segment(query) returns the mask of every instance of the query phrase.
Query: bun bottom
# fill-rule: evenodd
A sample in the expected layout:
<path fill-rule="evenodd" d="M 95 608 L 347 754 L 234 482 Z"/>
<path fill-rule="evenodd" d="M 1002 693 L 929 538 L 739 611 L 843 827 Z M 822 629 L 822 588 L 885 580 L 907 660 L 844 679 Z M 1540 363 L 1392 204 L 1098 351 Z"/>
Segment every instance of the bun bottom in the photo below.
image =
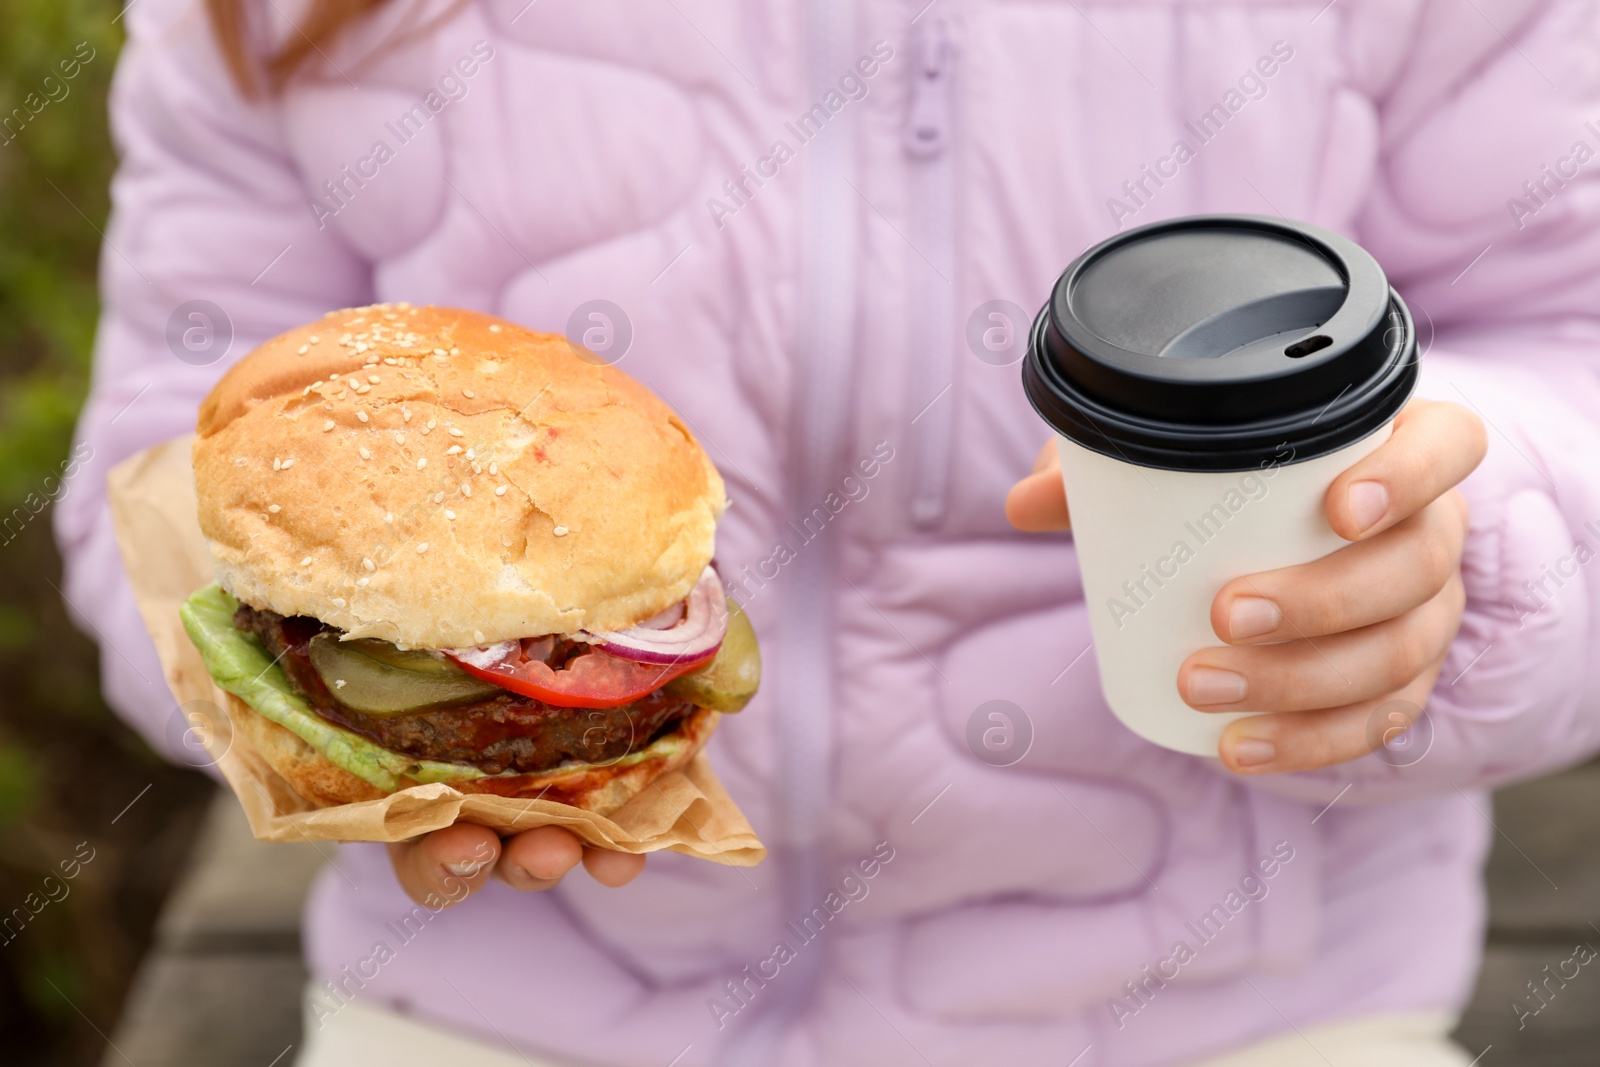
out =
<path fill-rule="evenodd" d="M 460 792 L 545 800 L 565 804 L 605 816 L 615 812 L 662 775 L 686 765 L 705 745 L 720 716 L 710 709 L 696 708 L 670 734 L 685 742 L 666 752 L 655 753 L 626 765 L 580 765 L 537 773 L 493 776 L 449 784 Z M 390 794 L 338 766 L 296 734 L 261 715 L 234 694 L 227 694 L 227 708 L 237 739 L 244 738 L 300 796 L 322 808 L 382 798 Z M 421 783 L 403 779 L 401 788 Z"/>

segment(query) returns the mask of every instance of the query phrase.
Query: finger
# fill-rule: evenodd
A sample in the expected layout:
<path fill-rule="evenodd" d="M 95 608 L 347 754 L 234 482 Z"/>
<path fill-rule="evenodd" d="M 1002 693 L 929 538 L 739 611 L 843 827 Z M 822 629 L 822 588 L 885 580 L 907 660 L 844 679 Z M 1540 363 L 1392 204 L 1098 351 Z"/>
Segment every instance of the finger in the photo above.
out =
<path fill-rule="evenodd" d="M 1298 713 L 1277 713 L 1254 716 L 1229 723 L 1219 744 L 1219 756 L 1226 767 L 1237 774 L 1265 774 L 1312 770 L 1354 760 L 1387 745 L 1394 746 L 1397 730 L 1411 726 L 1424 708 L 1446 658 L 1442 655 L 1422 675 L 1397 692 L 1340 708 Z M 1425 751 L 1407 756 L 1412 763 L 1426 755 Z"/>
<path fill-rule="evenodd" d="M 1071 527 L 1063 483 L 1059 471 L 1031 474 L 1014 485 L 1008 494 L 1005 507 L 1007 519 L 1020 531 L 1032 533 L 1065 531 Z"/>
<path fill-rule="evenodd" d="M 495 868 L 495 877 L 516 889 L 527 891 L 536 891 L 551 888 L 578 863 L 582 855 L 582 845 L 578 838 L 569 831 L 557 826 L 546 826 L 525 831 L 506 840 L 500 862 Z"/>
<path fill-rule="evenodd" d="M 1371 536 L 1411 516 L 1458 484 L 1481 462 L 1488 444 L 1481 419 L 1466 409 L 1453 403 L 1413 400 L 1395 419 L 1391 438 L 1334 480 L 1325 498 L 1329 523 L 1341 537 L 1354 542 Z"/>
<path fill-rule="evenodd" d="M 390 844 L 389 853 L 397 878 L 405 892 L 415 903 L 434 908 L 446 907 L 464 900 L 483 886 L 494 869 L 501 852 L 500 840 L 494 832 L 485 827 L 466 823 L 458 823 L 410 841 Z"/>
<path fill-rule="evenodd" d="M 1460 577 L 1454 575 L 1431 601 L 1396 618 L 1357 630 L 1271 645 L 1209 647 L 1191 655 L 1179 669 L 1179 692 L 1190 705 L 1206 711 L 1298 712 L 1341 707 L 1404 688 L 1448 648 L 1460 624 L 1464 593 Z"/>
<path fill-rule="evenodd" d="M 1049 470 L 1060 471 L 1060 453 L 1056 442 L 1052 440 L 1043 445 L 1034 462 L 1032 472 L 1037 473 Z"/>
<path fill-rule="evenodd" d="M 619 887 L 633 880 L 643 871 L 646 861 L 646 856 L 586 847 L 583 851 L 583 865 L 590 875 L 600 884 L 610 887 Z"/>
<path fill-rule="evenodd" d="M 1219 638 L 1232 644 L 1262 644 L 1341 633 L 1391 619 L 1434 598 L 1457 571 L 1467 530 L 1462 507 L 1455 504 L 1455 490 L 1377 537 L 1357 542 L 1314 562 L 1237 579 L 1225 585 L 1212 603 L 1211 624 Z"/>
<path fill-rule="evenodd" d="M 1005 508 L 1008 520 L 1022 532 L 1056 532 L 1068 529 L 1070 524 L 1064 486 L 1061 476 L 1059 451 L 1052 441 L 1042 448 L 1033 465 L 1033 473 L 1018 481 L 1008 493 Z"/>

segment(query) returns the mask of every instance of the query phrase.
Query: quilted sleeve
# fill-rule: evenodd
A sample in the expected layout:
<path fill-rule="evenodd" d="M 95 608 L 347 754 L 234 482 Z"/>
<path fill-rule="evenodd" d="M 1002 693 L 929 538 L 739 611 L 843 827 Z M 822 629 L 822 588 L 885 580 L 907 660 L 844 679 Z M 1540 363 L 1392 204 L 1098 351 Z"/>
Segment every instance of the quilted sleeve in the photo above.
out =
<path fill-rule="evenodd" d="M 1600 749 L 1600 349 L 1600 7 L 1587 0 L 1466 6 L 1435 0 L 1421 12 L 1411 59 L 1381 105 L 1384 144 L 1377 182 L 1359 220 L 1358 238 L 1379 258 L 1414 311 L 1424 352 L 1422 395 L 1466 405 L 1484 418 L 1491 443 L 1486 461 L 1462 487 L 1473 510 L 1462 570 L 1468 597 L 1465 618 L 1421 723 L 1405 742 L 1356 762 L 1261 784 L 1276 791 L 1324 799 L 1351 785 L 1347 801 L 1379 800 L 1453 788 L 1491 787 L 1590 758 Z"/>
<path fill-rule="evenodd" d="M 315 223 L 300 176 L 286 154 L 276 105 L 244 100 L 228 78 L 199 4 L 147 0 L 127 12 L 128 37 L 111 93 L 112 126 L 120 163 L 112 188 L 112 211 L 101 256 L 101 310 L 90 395 L 80 417 L 73 454 L 84 459 L 74 489 L 59 501 L 54 528 L 65 563 L 64 594 L 76 623 L 100 642 L 103 688 L 110 705 L 162 752 L 173 753 L 175 710 L 123 572 L 105 497 L 105 473 L 120 461 L 145 447 L 192 430 L 198 404 L 228 364 L 262 340 L 335 307 L 368 302 L 371 282 L 367 265 Z"/>

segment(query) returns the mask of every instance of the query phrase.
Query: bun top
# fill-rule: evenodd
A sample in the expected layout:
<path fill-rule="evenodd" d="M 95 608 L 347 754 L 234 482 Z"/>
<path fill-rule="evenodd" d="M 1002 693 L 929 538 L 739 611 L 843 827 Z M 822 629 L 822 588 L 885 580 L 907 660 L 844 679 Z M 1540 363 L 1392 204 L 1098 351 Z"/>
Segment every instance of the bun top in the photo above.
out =
<path fill-rule="evenodd" d="M 394 304 L 339 311 L 264 343 L 228 371 L 201 405 L 193 456 L 201 525 L 224 588 L 246 603 L 288 615 L 309 615 L 359 636 L 379 637 L 406 647 L 453 648 L 546 634 L 626 628 L 660 612 L 687 595 L 713 554 L 715 523 L 726 505 L 723 481 L 683 421 L 651 391 L 557 335 L 536 333 L 492 316 L 466 310 Z"/>

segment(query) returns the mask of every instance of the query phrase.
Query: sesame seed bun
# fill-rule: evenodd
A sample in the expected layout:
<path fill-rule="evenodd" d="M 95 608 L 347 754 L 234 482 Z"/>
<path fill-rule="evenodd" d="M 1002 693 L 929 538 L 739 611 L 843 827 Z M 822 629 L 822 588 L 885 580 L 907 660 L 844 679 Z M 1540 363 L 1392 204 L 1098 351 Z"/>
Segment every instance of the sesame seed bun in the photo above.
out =
<path fill-rule="evenodd" d="M 223 587 L 243 602 L 284 615 L 309 615 L 358 637 L 377 637 L 405 647 L 457 648 L 529 636 L 627 628 L 685 598 L 713 554 L 715 523 L 726 505 L 723 482 L 685 423 L 652 392 L 556 335 L 541 334 L 475 311 L 398 304 L 344 310 L 266 342 L 229 370 L 201 406 L 193 455 L 200 521 Z"/>

